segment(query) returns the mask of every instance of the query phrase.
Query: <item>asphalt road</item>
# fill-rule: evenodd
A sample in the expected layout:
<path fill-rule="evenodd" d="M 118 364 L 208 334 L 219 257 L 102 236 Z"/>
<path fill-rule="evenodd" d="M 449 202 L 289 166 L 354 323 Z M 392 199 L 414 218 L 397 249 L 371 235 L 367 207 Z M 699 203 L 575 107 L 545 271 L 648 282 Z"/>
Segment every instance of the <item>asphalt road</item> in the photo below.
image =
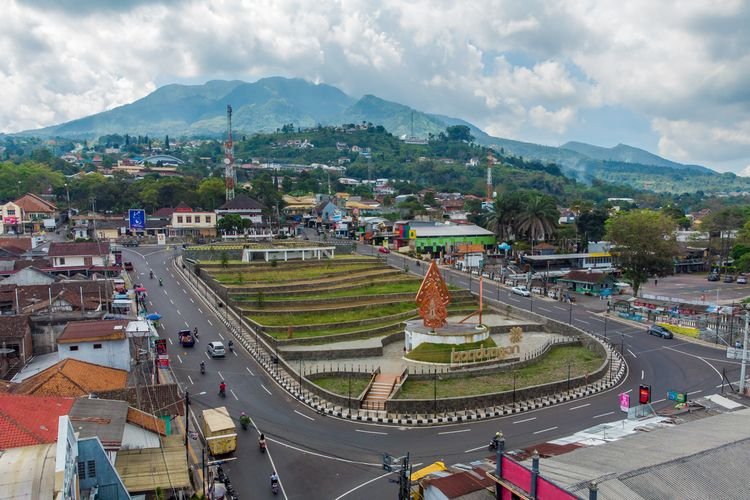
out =
<path fill-rule="evenodd" d="M 174 372 L 190 393 L 193 413 L 197 415 L 205 408 L 225 405 L 237 420 L 244 410 L 269 440 L 268 454 L 261 454 L 257 448 L 257 429 L 241 430 L 235 460 L 224 465 L 242 498 L 272 498 L 268 478 L 272 470 L 278 471 L 282 486 L 281 496 L 290 499 L 376 499 L 397 497 L 395 475 L 385 473 L 381 466 L 383 451 L 395 456 L 409 454 L 415 467 L 441 460 L 451 463 L 466 463 L 488 456 L 487 443 L 497 430 L 504 431 L 508 449 L 524 447 L 562 437 L 597 424 L 619 420 L 625 415 L 618 410 L 618 393 L 630 390 L 635 394 L 640 383 L 652 384 L 655 409 L 669 405 L 664 399 L 668 390 L 684 391 L 694 397 L 718 392 L 723 367 L 731 381 L 738 380 L 739 364 L 725 360 L 723 351 L 677 339 L 668 340 L 646 335 L 644 326 L 634 326 L 611 319 L 606 320 L 607 337 L 620 344 L 630 367 L 627 379 L 615 390 L 564 404 L 492 420 L 423 428 L 385 426 L 346 421 L 319 414 L 296 401 L 275 383 L 253 359 L 236 344 L 239 350 L 223 359 L 208 359 L 205 347 L 208 341 L 229 339 L 229 334 L 204 301 L 175 271 L 171 263 L 175 251 L 154 247 L 140 247 L 123 251 L 133 253 L 134 279 L 149 288 L 149 311 L 156 311 L 163 315 L 160 334 L 169 340 L 169 352 Z M 587 331 L 604 334 L 605 319 L 582 305 L 569 306 L 558 302 L 507 295 L 507 289 L 488 281 L 484 285 L 485 301 L 500 301 L 575 325 Z M 193 349 L 178 346 L 176 335 L 178 329 L 198 326 L 200 340 Z M 424 273 L 425 265 L 418 268 L 398 255 L 380 255 L 393 265 Z M 465 273 L 449 272 L 447 278 L 451 284 L 469 288 L 469 278 Z M 218 383 L 223 379 L 227 381 L 228 393 L 225 399 L 218 397 Z M 200 375 L 199 360 L 206 360 L 207 374 Z M 478 293 L 477 279 L 472 278 L 471 288 Z M 149 268 L 157 275 L 153 281 L 148 278 Z M 158 287 L 157 277 L 163 277 L 164 287 Z"/>

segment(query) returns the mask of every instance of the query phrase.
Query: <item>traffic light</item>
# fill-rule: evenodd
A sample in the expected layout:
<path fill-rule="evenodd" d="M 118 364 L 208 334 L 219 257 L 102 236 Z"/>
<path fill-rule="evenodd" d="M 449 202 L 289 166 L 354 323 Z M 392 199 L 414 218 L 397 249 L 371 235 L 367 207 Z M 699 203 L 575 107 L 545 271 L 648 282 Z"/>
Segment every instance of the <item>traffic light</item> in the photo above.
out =
<path fill-rule="evenodd" d="M 644 405 L 650 403 L 651 399 L 651 385 L 639 385 L 639 404 Z"/>

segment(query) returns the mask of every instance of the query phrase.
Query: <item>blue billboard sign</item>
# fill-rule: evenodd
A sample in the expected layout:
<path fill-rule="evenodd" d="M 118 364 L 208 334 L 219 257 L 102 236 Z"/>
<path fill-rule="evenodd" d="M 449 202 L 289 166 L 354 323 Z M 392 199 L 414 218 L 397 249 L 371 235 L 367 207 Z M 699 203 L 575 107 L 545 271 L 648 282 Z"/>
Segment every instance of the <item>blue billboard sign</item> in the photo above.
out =
<path fill-rule="evenodd" d="M 129 222 L 129 227 L 131 230 L 136 229 L 145 230 L 145 210 L 141 209 L 130 209 L 128 218 Z"/>

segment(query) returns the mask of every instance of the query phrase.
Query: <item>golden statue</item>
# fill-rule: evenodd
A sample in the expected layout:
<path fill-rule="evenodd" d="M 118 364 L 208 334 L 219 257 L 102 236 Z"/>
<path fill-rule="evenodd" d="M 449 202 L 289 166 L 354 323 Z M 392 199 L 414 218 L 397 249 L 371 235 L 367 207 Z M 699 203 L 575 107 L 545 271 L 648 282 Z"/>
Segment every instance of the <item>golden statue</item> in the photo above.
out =
<path fill-rule="evenodd" d="M 422 283 L 416 296 L 416 302 L 419 307 L 419 314 L 423 321 L 425 326 L 434 329 L 442 327 L 446 323 L 446 319 L 448 314 L 447 307 L 451 300 L 449 291 L 439 271 L 437 264 L 434 260 L 430 265 L 426 273 Z"/>

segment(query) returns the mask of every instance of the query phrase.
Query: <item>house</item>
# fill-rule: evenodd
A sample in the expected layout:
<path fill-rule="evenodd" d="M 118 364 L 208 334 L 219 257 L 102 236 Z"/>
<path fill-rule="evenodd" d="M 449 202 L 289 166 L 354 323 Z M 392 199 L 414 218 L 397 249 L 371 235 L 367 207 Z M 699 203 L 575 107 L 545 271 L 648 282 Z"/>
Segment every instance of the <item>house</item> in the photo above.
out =
<path fill-rule="evenodd" d="M 10 392 L 14 394 L 20 394 L 42 396 L 80 397 L 100 392 L 122 390 L 127 386 L 128 371 L 115 369 L 69 358 L 61 361 L 46 369 L 25 379 L 21 383 L 11 385 Z"/>
<path fill-rule="evenodd" d="M 84 314 L 99 311 L 106 310 L 110 294 L 114 286 L 111 281 L 99 280 L 82 280 L 78 281 L 58 281 L 47 284 L 34 284 L 30 285 L 10 283 L 0 283 L 0 312 L 7 314 L 13 312 L 17 314 L 54 314 L 80 311 Z M 34 347 L 39 349 L 39 344 Z"/>
<path fill-rule="evenodd" d="M 241 218 L 250 220 L 254 225 L 264 225 L 263 206 L 258 201 L 241 194 L 221 205 L 216 211 L 217 221 L 227 215 L 235 214 L 240 216 Z"/>
<path fill-rule="evenodd" d="M 10 201 L 0 206 L 0 234 L 9 234 L 14 235 L 23 233 L 22 218 L 22 208 L 14 202 Z"/>
<path fill-rule="evenodd" d="M 171 215 L 171 223 L 167 226 L 168 230 L 168 237 L 173 238 L 198 237 L 212 237 L 216 236 L 216 212 L 199 212 L 195 211 L 189 206 L 182 201 L 174 210 Z"/>
<path fill-rule="evenodd" d="M 58 418 L 67 415 L 76 399 L 72 397 L 50 396 L 33 396 L 4 393 L 0 393 L 0 420 L 3 432 L 0 432 L 0 450 L 35 445 L 47 444 L 56 442 L 58 437 Z"/>
<path fill-rule="evenodd" d="M 32 266 L 30 266 L 17 271 L 0 281 L 0 285 L 15 285 L 19 286 L 36 285 L 49 285 L 56 281 L 53 276 L 43 271 Z"/>
<path fill-rule="evenodd" d="M 93 320 L 71 322 L 67 324 L 62 333 L 57 339 L 59 360 L 71 358 L 111 368 L 130 371 L 131 363 L 130 344 L 125 331 L 130 321 L 124 320 Z"/>
<path fill-rule="evenodd" d="M 115 257 L 108 242 L 82 242 L 78 243 L 68 242 L 52 242 L 49 248 L 48 257 L 50 265 L 53 271 L 81 272 L 88 273 L 95 271 L 114 273 L 119 272 L 119 267 L 115 266 Z"/>
<path fill-rule="evenodd" d="M 58 216 L 58 209 L 55 205 L 32 193 L 28 193 L 14 201 L 15 205 L 19 207 L 21 211 L 22 223 L 24 227 L 24 232 L 39 232 L 44 226 L 44 219 L 51 219 L 54 221 Z"/>
<path fill-rule="evenodd" d="M 335 215 L 339 212 L 339 208 L 335 204 L 329 200 L 325 200 L 318 204 L 313 210 L 313 214 L 317 219 L 318 224 L 328 224 L 332 223 L 335 219 Z"/>
<path fill-rule="evenodd" d="M 106 220 L 97 222 L 93 228 L 95 239 L 106 241 L 115 241 L 122 233 L 125 227 L 125 223 L 124 220 L 117 221 L 111 220 Z"/>
<path fill-rule="evenodd" d="M 564 290 L 573 291 L 590 295 L 598 295 L 605 296 L 615 293 L 619 290 L 617 286 L 618 282 L 617 278 L 611 274 L 607 273 L 586 271 L 571 271 L 556 281 Z"/>
<path fill-rule="evenodd" d="M 27 363 L 28 359 L 32 357 L 33 352 L 31 332 L 28 315 L 16 315 L 10 316 L 2 315 L 0 318 L 0 347 L 2 347 L 2 354 L 0 358 L 0 378 L 10 378 Z"/>

